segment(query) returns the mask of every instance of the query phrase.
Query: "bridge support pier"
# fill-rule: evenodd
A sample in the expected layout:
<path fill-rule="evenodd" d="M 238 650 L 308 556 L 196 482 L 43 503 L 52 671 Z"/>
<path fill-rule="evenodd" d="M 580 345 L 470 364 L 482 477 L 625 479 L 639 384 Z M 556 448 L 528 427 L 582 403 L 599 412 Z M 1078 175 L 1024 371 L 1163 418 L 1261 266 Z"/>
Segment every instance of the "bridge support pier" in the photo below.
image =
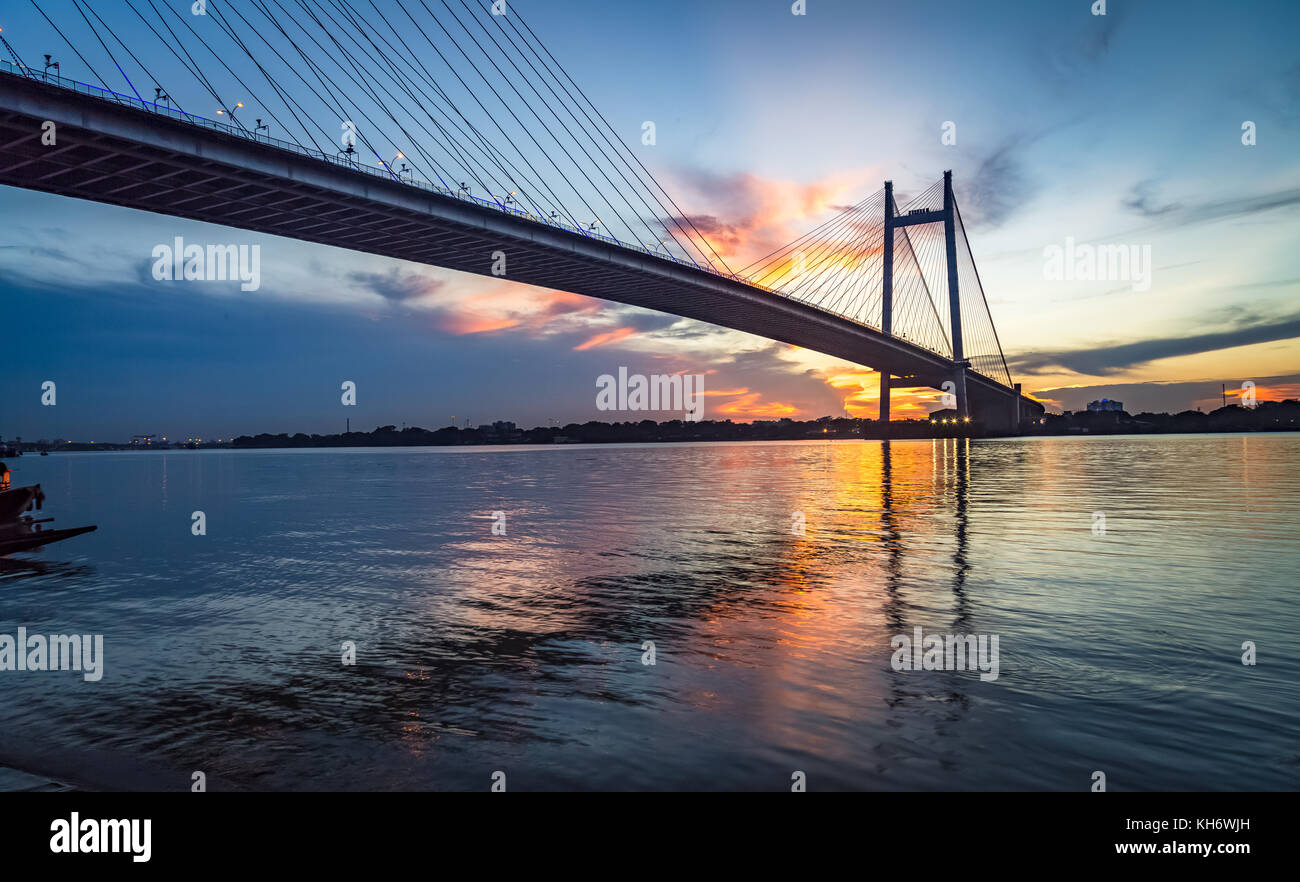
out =
<path fill-rule="evenodd" d="M 967 392 L 966 363 L 962 362 L 958 364 L 953 373 L 953 395 L 955 399 L 955 409 L 959 420 L 971 417 Z"/>
<path fill-rule="evenodd" d="M 879 406 L 878 419 L 880 423 L 881 431 L 887 434 L 889 429 L 890 415 L 891 377 L 888 370 L 880 370 Z"/>

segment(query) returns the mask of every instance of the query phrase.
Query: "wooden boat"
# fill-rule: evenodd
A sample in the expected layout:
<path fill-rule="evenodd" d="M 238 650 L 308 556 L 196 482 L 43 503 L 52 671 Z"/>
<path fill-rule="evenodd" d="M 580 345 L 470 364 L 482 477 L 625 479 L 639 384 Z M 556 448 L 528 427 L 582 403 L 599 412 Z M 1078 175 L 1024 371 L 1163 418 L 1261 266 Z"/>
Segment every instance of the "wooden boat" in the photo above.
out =
<path fill-rule="evenodd" d="M 27 551 L 51 543 L 59 541 L 97 530 L 96 525 L 65 529 L 45 530 L 36 522 L 29 518 L 25 518 L 20 521 L 0 526 L 0 557 L 13 553 Z"/>
<path fill-rule="evenodd" d="M 25 512 L 41 508 L 45 497 L 38 484 L 32 486 L 7 489 L 0 489 L 0 525 L 15 521 Z"/>
<path fill-rule="evenodd" d="M 46 529 L 42 526 L 54 519 L 50 518 L 37 519 L 24 514 L 41 508 L 46 497 L 38 483 L 31 486 L 0 490 L 0 558 L 12 553 L 25 551 L 96 530 L 95 525 L 66 529 Z M 7 488 L 7 484 L 0 485 Z"/>

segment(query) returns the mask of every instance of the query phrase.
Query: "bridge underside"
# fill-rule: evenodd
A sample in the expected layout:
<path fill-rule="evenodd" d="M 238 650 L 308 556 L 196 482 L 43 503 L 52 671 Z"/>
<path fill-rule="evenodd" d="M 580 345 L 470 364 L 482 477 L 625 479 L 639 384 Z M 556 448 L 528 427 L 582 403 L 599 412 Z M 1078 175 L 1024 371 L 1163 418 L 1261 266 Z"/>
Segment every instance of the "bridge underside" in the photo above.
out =
<path fill-rule="evenodd" d="M 505 251 L 509 280 L 634 305 L 731 328 L 828 354 L 894 375 L 894 386 L 939 386 L 953 377 L 954 364 L 944 357 L 861 324 L 726 277 L 569 231 L 224 133 L 7 74 L 0 74 L 0 183 L 491 276 L 494 251 Z M 970 413 L 992 431 L 1016 432 L 1014 413 L 1028 419 L 1042 413 L 1042 406 L 979 374 L 967 372 Z M 57 144 L 42 144 L 42 124 L 48 120 L 57 123 Z"/>

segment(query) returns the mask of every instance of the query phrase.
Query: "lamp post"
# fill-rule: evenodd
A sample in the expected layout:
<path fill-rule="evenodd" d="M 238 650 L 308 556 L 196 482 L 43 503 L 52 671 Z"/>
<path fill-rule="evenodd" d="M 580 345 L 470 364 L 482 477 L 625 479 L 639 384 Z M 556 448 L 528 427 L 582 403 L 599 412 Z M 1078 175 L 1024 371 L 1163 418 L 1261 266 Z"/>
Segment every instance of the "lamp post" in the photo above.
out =
<path fill-rule="evenodd" d="M 240 128 L 245 128 L 238 120 L 236 116 L 236 111 L 244 108 L 243 102 L 236 102 L 233 108 L 229 109 L 221 108 L 217 110 L 217 116 L 228 115 L 233 123 Z"/>

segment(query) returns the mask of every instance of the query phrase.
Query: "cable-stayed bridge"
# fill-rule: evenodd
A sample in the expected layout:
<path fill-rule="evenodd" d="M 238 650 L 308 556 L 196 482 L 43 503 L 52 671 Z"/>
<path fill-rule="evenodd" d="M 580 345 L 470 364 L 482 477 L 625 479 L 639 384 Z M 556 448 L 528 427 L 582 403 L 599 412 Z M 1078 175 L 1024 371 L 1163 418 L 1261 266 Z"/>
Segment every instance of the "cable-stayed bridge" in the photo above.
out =
<path fill-rule="evenodd" d="M 1013 384 L 991 319 L 949 174 L 899 207 L 890 184 L 804 235 L 740 269 L 726 265 L 704 220 L 682 210 L 513 8 L 497 15 L 489 2 L 337 0 L 208 2 L 201 16 L 150 0 L 126 0 L 115 21 L 78 0 L 64 17 L 31 3 L 68 54 L 44 53 L 44 66 L 26 64 L 3 31 L 0 38 L 0 171 L 1 183 L 488 275 L 498 251 L 508 255 L 508 279 L 676 314 L 822 352 L 881 371 L 881 417 L 888 418 L 891 386 L 943 389 L 956 413 L 996 432 L 1011 432 L 1043 411 Z"/>

